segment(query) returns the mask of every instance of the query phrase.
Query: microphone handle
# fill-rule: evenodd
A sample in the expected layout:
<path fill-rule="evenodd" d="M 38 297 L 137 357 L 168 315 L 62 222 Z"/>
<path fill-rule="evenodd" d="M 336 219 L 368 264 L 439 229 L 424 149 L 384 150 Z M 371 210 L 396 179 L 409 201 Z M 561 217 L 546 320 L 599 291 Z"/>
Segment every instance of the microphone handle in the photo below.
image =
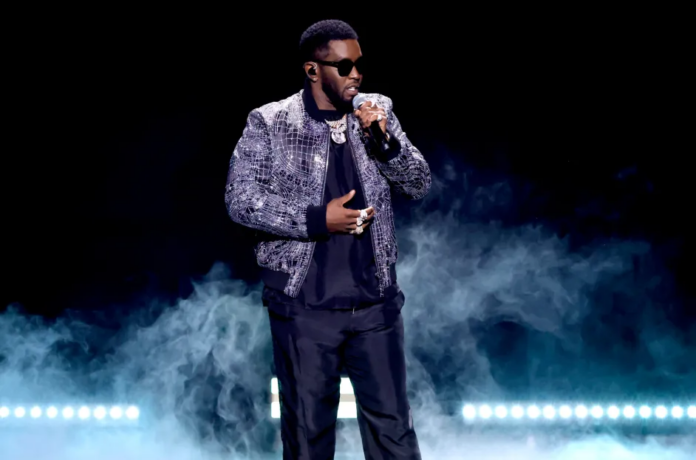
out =
<path fill-rule="evenodd" d="M 386 152 L 389 148 L 389 144 L 384 133 L 378 123 L 375 119 L 371 124 L 368 129 L 372 139 L 378 146 L 382 153 Z"/>

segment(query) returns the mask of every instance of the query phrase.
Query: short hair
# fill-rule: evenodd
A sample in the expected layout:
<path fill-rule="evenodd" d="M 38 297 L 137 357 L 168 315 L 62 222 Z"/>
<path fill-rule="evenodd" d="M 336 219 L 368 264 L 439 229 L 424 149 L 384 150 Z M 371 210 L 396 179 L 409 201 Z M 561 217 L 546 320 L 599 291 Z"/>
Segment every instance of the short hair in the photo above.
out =
<path fill-rule="evenodd" d="M 302 34 L 299 45 L 300 56 L 302 63 L 316 59 L 316 52 L 328 48 L 330 40 L 339 40 L 358 39 L 358 35 L 352 27 L 344 21 L 338 20 L 323 20 L 312 25 Z"/>

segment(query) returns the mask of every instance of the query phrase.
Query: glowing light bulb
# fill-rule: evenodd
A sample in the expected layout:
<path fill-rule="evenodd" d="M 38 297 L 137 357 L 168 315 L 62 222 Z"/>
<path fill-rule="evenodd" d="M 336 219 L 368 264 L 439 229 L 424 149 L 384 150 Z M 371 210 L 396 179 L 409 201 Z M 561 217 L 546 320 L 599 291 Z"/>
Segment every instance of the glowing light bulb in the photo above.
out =
<path fill-rule="evenodd" d="M 539 417 L 541 413 L 541 412 L 538 407 L 533 405 L 528 408 L 527 413 L 530 418 L 535 419 Z"/>
<path fill-rule="evenodd" d="M 106 416 L 106 409 L 102 406 L 98 406 L 94 411 L 94 417 L 100 420 L 104 419 Z"/>
<path fill-rule="evenodd" d="M 552 419 L 556 416 L 556 412 L 553 406 L 548 405 L 546 406 L 545 406 L 543 410 L 543 414 L 546 419 Z"/>
<path fill-rule="evenodd" d="M 134 406 L 130 406 L 126 411 L 126 417 L 130 419 L 130 420 L 134 420 L 138 418 L 140 413 L 138 408 Z"/>
<path fill-rule="evenodd" d="M 517 405 L 512 408 L 511 413 L 514 418 L 519 419 L 523 417 L 524 415 L 524 410 L 521 406 Z"/>
<path fill-rule="evenodd" d="M 463 416 L 467 419 L 474 419 L 476 416 L 476 410 L 474 406 L 469 404 L 468 404 L 464 406 L 463 411 Z"/>
<path fill-rule="evenodd" d="M 78 412 L 78 415 L 80 419 L 84 420 L 90 417 L 91 413 L 90 409 L 87 407 L 84 406 L 80 408 Z"/>
<path fill-rule="evenodd" d="M 594 406 L 591 411 L 591 413 L 593 417 L 598 419 L 602 417 L 604 414 L 602 407 L 598 406 Z"/>
<path fill-rule="evenodd" d="M 119 419 L 122 417 L 123 413 L 122 409 L 119 407 L 114 406 L 110 411 L 110 416 L 114 419 Z"/>
<path fill-rule="evenodd" d="M 583 419 L 587 417 L 588 413 L 588 411 L 586 407 L 582 405 L 576 407 L 575 412 L 576 416 L 579 418 Z"/>
<path fill-rule="evenodd" d="M 499 419 L 506 418 L 508 414 L 507 408 L 505 406 L 499 405 L 501 406 L 497 406 L 495 410 L 496 417 L 501 418 Z"/>
<path fill-rule="evenodd" d="M 572 416 L 572 410 L 569 406 L 565 405 L 560 408 L 559 413 L 562 418 L 567 419 L 571 418 Z"/>
<path fill-rule="evenodd" d="M 663 419 L 667 417 L 668 413 L 668 411 L 666 407 L 664 406 L 658 406 L 655 410 L 655 414 L 657 418 Z"/>

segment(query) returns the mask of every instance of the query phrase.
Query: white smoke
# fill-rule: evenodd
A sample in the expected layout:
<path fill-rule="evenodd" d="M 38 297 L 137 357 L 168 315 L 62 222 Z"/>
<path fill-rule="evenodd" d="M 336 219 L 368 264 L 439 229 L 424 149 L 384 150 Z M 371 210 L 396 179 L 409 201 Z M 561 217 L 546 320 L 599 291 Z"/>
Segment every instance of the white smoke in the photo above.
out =
<path fill-rule="evenodd" d="M 270 420 L 271 345 L 266 310 L 262 307 L 259 292 L 229 278 L 226 268 L 218 264 L 190 297 L 165 310 L 152 322 L 135 315 L 116 332 L 67 318 L 52 321 L 26 316 L 11 308 L 0 316 L 0 404 L 25 404 L 70 401 L 121 401 L 140 405 L 144 416 L 139 430 L 99 429 L 62 430 L 29 427 L 8 429 L 0 420 L 0 459 L 46 458 L 60 460 L 101 459 L 152 459 L 185 460 L 221 458 L 280 458 L 280 454 L 262 446 L 278 447 L 277 422 Z M 557 435 L 526 435 L 517 439 L 503 433 L 472 432 L 461 424 L 461 413 L 453 412 L 441 401 L 467 398 L 494 399 L 504 393 L 471 327 L 471 322 L 508 320 L 558 337 L 570 351 L 582 349 L 581 323 L 593 308 L 591 295 L 598 285 L 623 278 L 633 270 L 632 259 L 650 250 L 645 244 L 616 242 L 587 249 L 582 253 L 570 251 L 566 242 L 542 227 L 505 227 L 500 224 L 464 223 L 455 213 L 430 212 L 400 233 L 400 242 L 409 249 L 402 254 L 398 268 L 399 282 L 408 297 L 404 309 L 410 396 L 423 457 L 430 459 L 658 459 L 663 460 L 692 458 L 694 439 L 648 439 L 632 442 L 604 435 L 565 439 Z M 339 431 L 338 458 L 362 458 L 359 434 L 353 421 L 347 421 Z M 616 290 L 631 289 L 623 280 Z M 98 353 L 92 351 L 93 343 L 100 343 Z M 443 391 L 435 380 L 448 383 Z"/>

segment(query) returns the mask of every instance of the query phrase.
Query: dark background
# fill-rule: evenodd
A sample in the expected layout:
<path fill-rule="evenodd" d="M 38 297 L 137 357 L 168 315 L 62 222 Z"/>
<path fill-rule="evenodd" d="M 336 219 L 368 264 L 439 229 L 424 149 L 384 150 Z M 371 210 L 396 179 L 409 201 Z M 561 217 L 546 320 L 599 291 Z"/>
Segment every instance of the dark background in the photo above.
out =
<path fill-rule="evenodd" d="M 504 215 L 483 215 L 510 225 L 541 223 L 578 244 L 610 236 L 651 241 L 676 281 L 674 321 L 679 327 L 691 328 L 696 317 L 689 266 L 694 255 L 692 186 L 693 126 L 686 47 L 687 29 L 681 25 L 679 11 L 620 11 L 498 10 L 402 8 L 376 15 L 358 4 L 344 4 L 331 11 L 309 6 L 280 12 L 267 6 L 250 11 L 125 11 L 63 10 L 10 15 L 14 30 L 6 43 L 9 84 L 2 183 L 3 191 L 2 284 L 0 288 L 0 309 L 16 302 L 29 312 L 55 316 L 67 309 L 97 310 L 153 295 L 174 299 L 188 294 L 192 280 L 203 276 L 217 260 L 231 264 L 234 276 L 253 283 L 259 281 L 248 232 L 229 221 L 223 201 L 228 162 L 250 109 L 287 97 L 301 88 L 303 75 L 295 53 L 301 32 L 316 20 L 337 17 L 350 22 L 359 33 L 364 54 L 373 61 L 372 74 L 366 76 L 363 89 L 390 95 L 404 128 L 438 175 L 446 161 L 476 174 L 526 184 L 526 191 Z M 456 197 L 445 196 L 432 202 L 444 207 Z M 397 199 L 400 210 L 412 206 Z"/>

